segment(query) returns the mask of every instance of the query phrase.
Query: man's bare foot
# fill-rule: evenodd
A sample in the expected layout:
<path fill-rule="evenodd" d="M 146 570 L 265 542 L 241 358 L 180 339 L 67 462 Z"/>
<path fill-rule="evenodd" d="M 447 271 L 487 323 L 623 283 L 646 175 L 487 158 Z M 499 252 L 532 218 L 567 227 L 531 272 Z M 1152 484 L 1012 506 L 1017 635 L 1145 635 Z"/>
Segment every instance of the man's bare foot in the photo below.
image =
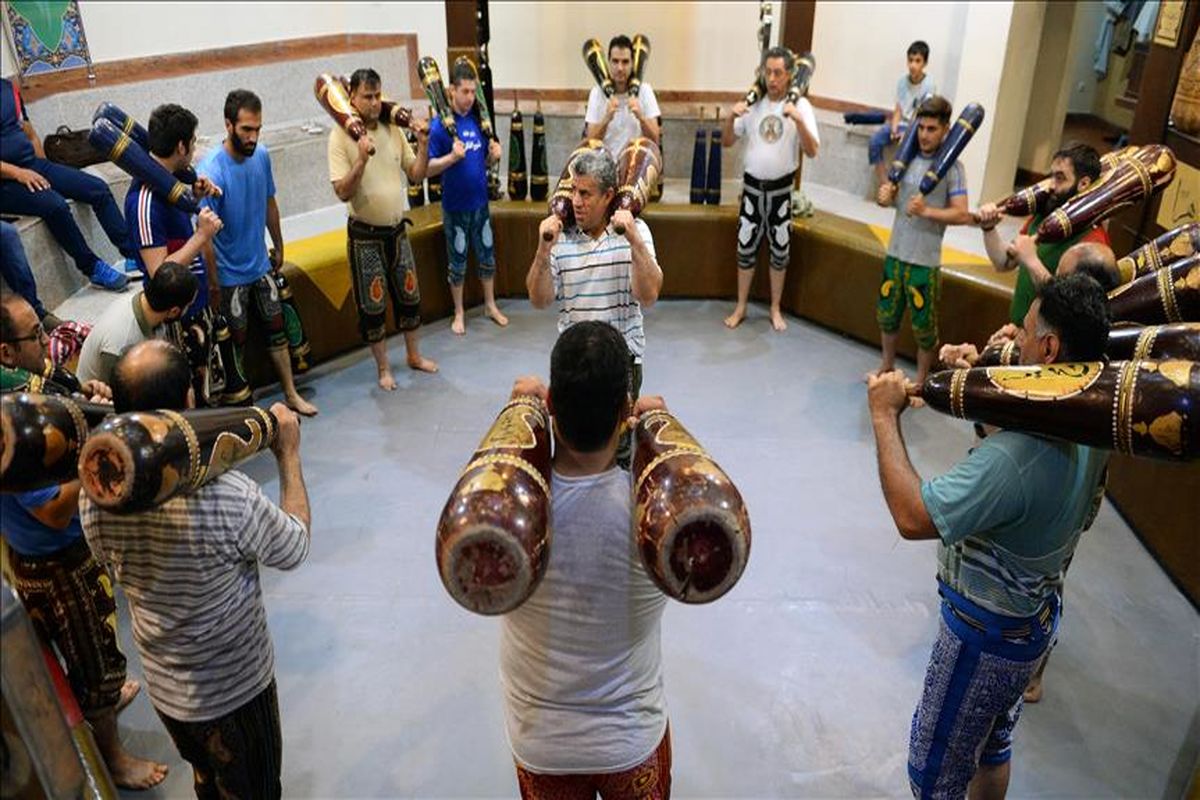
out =
<path fill-rule="evenodd" d="M 745 307 L 738 306 L 728 317 L 725 318 L 724 323 L 727 328 L 733 329 L 740 325 L 745 317 L 746 311 Z"/>
<path fill-rule="evenodd" d="M 781 312 L 777 309 L 772 309 L 770 313 L 771 322 L 773 329 L 777 332 L 781 332 L 786 330 L 788 326 Z"/>
<path fill-rule="evenodd" d="M 452 332 L 457 335 L 465 335 L 465 326 L 464 315 L 456 313 L 451 326 Z"/>
<path fill-rule="evenodd" d="M 115 784 L 120 788 L 140 790 L 156 786 L 164 780 L 170 770 L 167 765 L 149 760 L 135 757 L 123 751 L 108 762 L 107 766 Z"/>
<path fill-rule="evenodd" d="M 140 691 L 141 687 L 139 682 L 135 679 L 130 678 L 126 680 L 121 689 L 119 699 L 115 709 L 118 714 L 125 709 L 136 697 Z"/>
<path fill-rule="evenodd" d="M 415 359 L 410 357 L 407 361 L 408 366 L 414 370 L 430 373 L 436 373 L 438 370 L 438 364 L 434 361 L 419 355 Z"/>
<path fill-rule="evenodd" d="M 500 327 L 506 327 L 509 323 L 508 319 L 495 305 L 486 309 L 484 314 Z"/>
<path fill-rule="evenodd" d="M 1040 702 L 1043 695 L 1043 685 L 1041 680 L 1035 677 L 1030 682 L 1025 689 L 1023 694 L 1024 702 L 1032 704 Z"/>
<path fill-rule="evenodd" d="M 309 417 L 318 415 L 318 408 L 304 399 L 298 393 L 285 399 L 286 404 L 297 413 Z"/>
<path fill-rule="evenodd" d="M 390 369 L 384 369 L 379 372 L 378 379 L 378 386 L 385 391 L 393 391 L 397 389 L 397 383 Z"/>

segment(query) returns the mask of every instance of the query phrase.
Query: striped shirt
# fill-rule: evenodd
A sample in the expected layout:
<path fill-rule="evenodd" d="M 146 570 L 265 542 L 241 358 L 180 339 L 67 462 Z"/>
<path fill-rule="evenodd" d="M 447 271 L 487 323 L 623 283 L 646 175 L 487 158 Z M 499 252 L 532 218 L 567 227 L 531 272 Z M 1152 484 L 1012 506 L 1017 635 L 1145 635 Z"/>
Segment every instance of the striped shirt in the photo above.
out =
<path fill-rule="evenodd" d="M 1064 577 L 1081 533 L 1090 525 L 1102 496 L 1107 452 L 1008 430 L 990 435 L 947 473 L 921 484 L 922 498 L 941 538 L 938 549 L 938 577 L 961 595 L 994 613 L 1014 617 L 1032 617 L 1053 594 L 1060 593 Z"/>
<path fill-rule="evenodd" d="M 227 472 L 188 496 L 177 497 L 150 511 L 129 515 L 112 515 L 81 496 L 80 509 L 85 535 L 95 556 L 122 586 L 130 604 L 134 638 L 140 654 L 151 700 L 159 711 L 177 720 L 193 722 L 212 720 L 238 709 L 261 691 L 273 680 L 273 653 L 259 579 L 259 564 L 287 570 L 298 566 L 307 556 L 310 537 L 306 526 L 271 502 L 255 482 L 239 471 Z"/>
<path fill-rule="evenodd" d="M 636 363 L 641 363 L 645 347 L 645 338 L 641 308 L 632 293 L 632 248 L 625 236 L 615 234 L 610 225 L 597 240 L 577 228 L 564 231 L 550 252 L 550 268 L 559 307 L 558 332 L 562 332 L 579 321 L 606 321 L 622 333 Z M 655 256 L 654 242 L 648 226 L 639 218 L 635 223 L 651 255 Z"/>

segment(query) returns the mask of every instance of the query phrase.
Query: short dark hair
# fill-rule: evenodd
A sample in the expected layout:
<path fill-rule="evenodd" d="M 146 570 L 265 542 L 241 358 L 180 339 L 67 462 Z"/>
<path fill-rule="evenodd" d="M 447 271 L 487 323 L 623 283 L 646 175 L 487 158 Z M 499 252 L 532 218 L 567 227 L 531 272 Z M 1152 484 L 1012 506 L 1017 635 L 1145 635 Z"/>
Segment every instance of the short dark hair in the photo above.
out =
<path fill-rule="evenodd" d="M 189 305 L 195 298 L 199 288 L 198 280 L 188 267 L 172 261 L 164 261 L 147 281 L 144 291 L 149 306 L 156 312 L 164 312 L 175 307 L 183 308 Z"/>
<path fill-rule="evenodd" d="M 1070 160 L 1077 180 L 1083 177 L 1087 177 L 1094 182 L 1100 175 L 1102 168 L 1098 151 L 1089 145 L 1080 143 L 1064 147 L 1052 155 L 1052 161 L 1062 159 Z"/>
<path fill-rule="evenodd" d="M 630 353 L 622 335 L 608 323 L 597 321 L 585 321 L 573 325 L 561 334 L 552 351 L 550 373 L 550 393 L 558 432 L 571 447 L 582 452 L 595 452 L 608 442 L 619 423 L 629 395 L 630 385 Z"/>
<path fill-rule="evenodd" d="M 633 46 L 631 39 L 626 34 L 618 34 L 610 40 L 607 52 L 610 58 L 613 49 L 618 48 L 632 50 Z"/>
<path fill-rule="evenodd" d="M 784 60 L 786 71 L 790 73 L 794 69 L 795 59 L 794 54 L 789 48 L 782 46 L 775 46 L 768 49 L 764 54 L 762 60 L 762 66 L 765 72 L 766 61 L 775 58 L 780 58 Z"/>
<path fill-rule="evenodd" d="M 1089 275 L 1075 272 L 1065 276 L 1053 276 L 1039 287 L 1037 297 L 1040 301 L 1038 325 L 1048 327 L 1057 334 L 1062 344 L 1058 361 L 1104 361 L 1111 321 L 1106 294 L 1098 282 Z"/>
<path fill-rule="evenodd" d="M 906 54 L 907 56 L 920 55 L 927 65 L 929 58 L 929 46 L 924 40 L 916 40 L 909 45 Z"/>
<path fill-rule="evenodd" d="M 1087 275 L 1094 279 L 1106 293 L 1116 288 L 1121 282 L 1120 274 L 1113 261 L 1105 257 L 1100 245 L 1087 246 L 1076 262 L 1075 273 Z"/>
<path fill-rule="evenodd" d="M 186 149 L 190 147 L 198 122 L 197 117 L 189 110 L 176 104 L 163 104 L 154 109 L 149 119 L 148 131 L 149 149 L 154 155 L 164 158 L 173 155 L 178 144 L 182 142 Z"/>
<path fill-rule="evenodd" d="M 917 118 L 926 117 L 930 117 L 938 119 L 943 125 L 949 125 L 953 109 L 952 104 L 945 98 L 939 95 L 932 95 L 923 101 L 918 108 L 915 115 Z"/>
<path fill-rule="evenodd" d="M 117 360 L 112 372 L 110 385 L 115 413 L 163 409 L 181 411 L 187 408 L 188 392 L 191 386 L 191 372 L 186 355 L 177 347 L 166 340 L 152 339 L 134 345 Z M 142 359 L 136 370 L 130 363 L 131 355 L 150 349 L 157 356 L 152 359 Z"/>
<path fill-rule="evenodd" d="M 479 77 L 475 65 L 467 59 L 455 60 L 451 70 L 451 83 L 456 86 L 465 80 L 471 80 L 478 81 Z"/>
<path fill-rule="evenodd" d="M 262 106 L 260 98 L 253 91 L 241 89 L 236 89 L 229 92 L 226 98 L 224 106 L 224 118 L 231 123 L 236 123 L 240 110 L 246 110 L 253 114 L 261 114 Z"/>
<path fill-rule="evenodd" d="M 0 289 L 0 343 L 10 343 L 24 334 L 16 329 L 16 321 L 12 312 L 12 307 L 18 299 L 24 299 L 18 293 L 4 289 Z"/>
<path fill-rule="evenodd" d="M 361 68 L 354 71 L 351 75 L 349 81 L 349 91 L 353 94 L 360 86 L 371 87 L 376 87 L 381 85 L 381 79 L 379 74 L 372 68 Z"/>

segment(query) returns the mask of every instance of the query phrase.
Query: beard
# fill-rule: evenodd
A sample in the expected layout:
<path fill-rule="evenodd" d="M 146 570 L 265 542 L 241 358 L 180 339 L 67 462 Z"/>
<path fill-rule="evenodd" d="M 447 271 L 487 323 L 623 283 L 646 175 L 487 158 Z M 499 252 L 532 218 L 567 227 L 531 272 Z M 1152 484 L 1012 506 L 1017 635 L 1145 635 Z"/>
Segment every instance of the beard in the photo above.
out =
<path fill-rule="evenodd" d="M 1060 195 L 1060 194 L 1051 193 L 1043 203 L 1044 208 L 1040 209 L 1044 215 L 1050 214 L 1064 205 L 1078 194 L 1078 181 L 1065 193 Z"/>
<path fill-rule="evenodd" d="M 252 156 L 255 151 L 257 142 L 245 142 L 235 135 L 231 137 L 233 149 L 240 155 L 244 157 Z"/>

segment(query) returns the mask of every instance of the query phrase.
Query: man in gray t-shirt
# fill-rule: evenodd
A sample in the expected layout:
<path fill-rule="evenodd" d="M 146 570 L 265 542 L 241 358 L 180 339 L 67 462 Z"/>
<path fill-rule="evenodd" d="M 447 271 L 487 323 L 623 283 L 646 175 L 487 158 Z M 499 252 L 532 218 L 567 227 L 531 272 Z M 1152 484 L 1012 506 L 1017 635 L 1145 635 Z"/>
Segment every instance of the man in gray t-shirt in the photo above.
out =
<path fill-rule="evenodd" d="M 965 174 L 960 162 L 956 162 L 927 196 L 918 191 L 922 178 L 931 167 L 950 128 L 951 104 L 944 98 L 934 95 L 919 106 L 914 124 L 918 126 L 919 153 L 909 164 L 898 185 L 886 181 L 880 187 L 877 200 L 881 206 L 895 205 L 897 210 L 886 257 L 877 305 L 877 320 L 881 329 L 882 363 L 877 375 L 894 369 L 899 327 L 907 304 L 911 306 L 911 322 L 918 349 L 918 385 L 925 380 L 933 362 L 938 339 L 937 322 L 937 304 L 940 290 L 939 273 L 942 240 L 946 226 L 966 224 L 971 220 L 968 205 Z"/>

